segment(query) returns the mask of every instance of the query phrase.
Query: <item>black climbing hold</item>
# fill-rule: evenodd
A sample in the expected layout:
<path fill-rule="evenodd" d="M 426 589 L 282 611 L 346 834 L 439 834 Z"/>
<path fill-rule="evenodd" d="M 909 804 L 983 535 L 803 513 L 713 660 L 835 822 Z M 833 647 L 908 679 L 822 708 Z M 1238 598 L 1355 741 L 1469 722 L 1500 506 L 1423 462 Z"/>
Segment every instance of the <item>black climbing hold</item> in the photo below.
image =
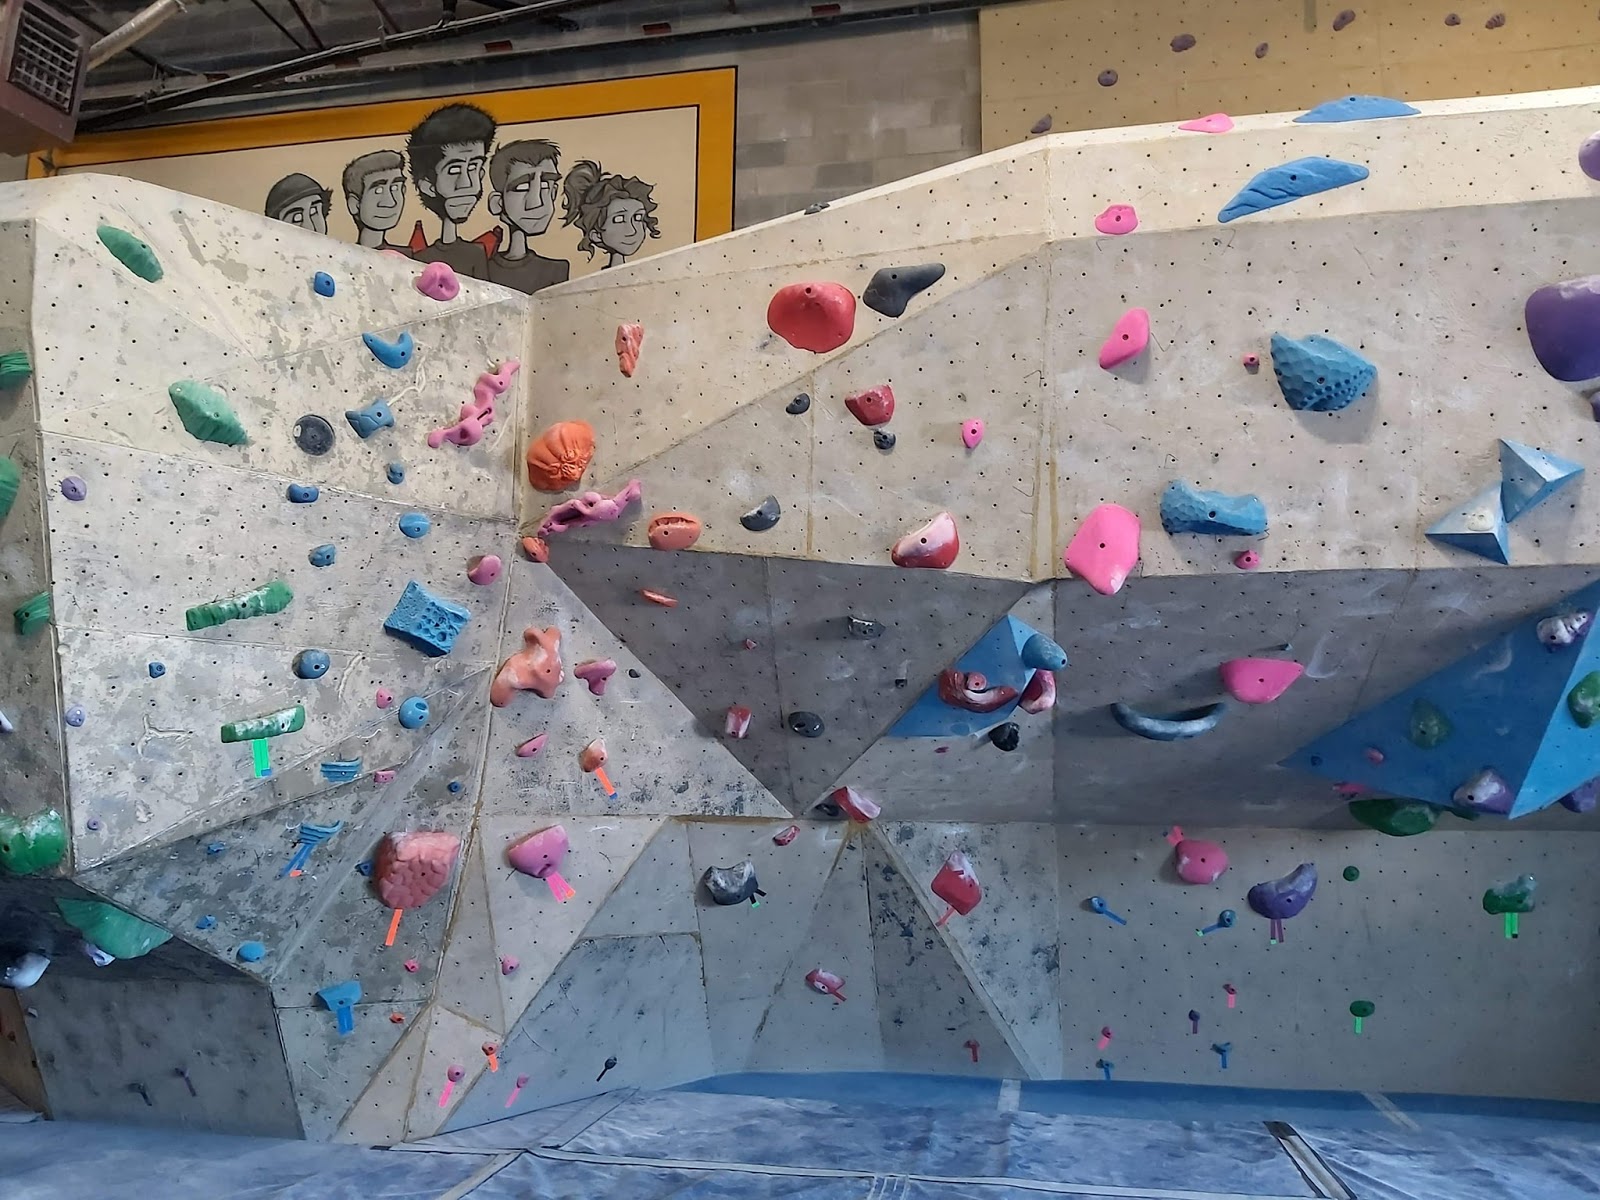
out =
<path fill-rule="evenodd" d="M 630 668 L 627 673 L 630 678 L 636 679 L 641 678 L 641 673 L 636 669 Z"/>
<path fill-rule="evenodd" d="M 781 507 L 774 496 L 769 495 L 757 506 L 740 517 L 740 523 L 746 529 L 753 532 L 762 532 L 770 529 L 778 523 L 781 515 Z"/>
<path fill-rule="evenodd" d="M 609 1056 L 605 1061 L 602 1072 L 596 1078 L 596 1082 L 600 1081 L 606 1073 L 613 1069 L 617 1066 L 618 1060 L 615 1056 Z"/>
<path fill-rule="evenodd" d="M 1254 56 L 1258 59 L 1262 59 L 1267 55 L 1269 48 L 1269 44 L 1264 42 L 1257 45 L 1254 52 Z"/>
<path fill-rule="evenodd" d="M 766 894 L 759 887 L 753 863 L 748 860 L 735 867 L 724 868 L 714 867 L 708 868 L 702 877 L 702 885 L 715 903 L 724 906 L 740 904 Z"/>
<path fill-rule="evenodd" d="M 786 405 L 786 412 L 792 415 L 800 415 L 808 411 L 812 400 L 807 393 L 799 393 Z"/>
<path fill-rule="evenodd" d="M 894 318 L 902 316 L 911 298 L 936 283 L 946 273 L 943 263 L 929 263 L 914 266 L 881 268 L 873 276 L 862 295 L 862 303 L 880 314 Z"/>
<path fill-rule="evenodd" d="M 884 452 L 892 451 L 896 443 L 896 436 L 887 430 L 877 429 L 873 431 L 873 443 L 877 449 Z"/>
<path fill-rule="evenodd" d="M 808 206 L 804 211 L 804 215 L 813 215 L 822 211 L 830 206 L 830 202 L 822 201 L 824 202 L 816 202 Z"/>
<path fill-rule="evenodd" d="M 847 618 L 847 629 L 850 636 L 866 640 L 873 640 L 879 638 L 885 632 L 885 628 L 881 623 L 868 619 L 859 618 L 852 615 Z"/>
<path fill-rule="evenodd" d="M 818 714 L 803 710 L 797 710 L 788 714 L 787 719 L 788 728 L 793 732 L 804 737 L 811 738 L 820 737 L 824 729 L 824 723 Z"/>
<path fill-rule="evenodd" d="M 307 454 L 318 456 L 326 454 L 334 445 L 334 432 L 332 426 L 323 418 L 314 414 L 309 414 L 300 418 L 293 427 L 292 436 L 298 447 Z"/>
<path fill-rule="evenodd" d="M 1007 722 L 996 727 L 989 732 L 989 740 L 1001 751 L 1010 752 L 1018 748 L 1020 741 L 1020 728 L 1015 722 Z"/>

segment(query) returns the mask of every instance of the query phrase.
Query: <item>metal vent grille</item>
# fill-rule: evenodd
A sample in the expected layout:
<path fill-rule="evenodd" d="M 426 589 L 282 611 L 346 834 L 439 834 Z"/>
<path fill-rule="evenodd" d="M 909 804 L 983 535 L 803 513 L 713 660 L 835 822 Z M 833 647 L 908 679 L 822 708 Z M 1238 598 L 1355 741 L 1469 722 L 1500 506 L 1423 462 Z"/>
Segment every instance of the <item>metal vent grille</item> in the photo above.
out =
<path fill-rule="evenodd" d="M 76 30 L 55 18 L 48 10 L 24 2 L 18 18 L 8 81 L 17 88 L 61 113 L 70 114 L 75 111 L 75 93 L 80 77 L 81 44 Z"/>

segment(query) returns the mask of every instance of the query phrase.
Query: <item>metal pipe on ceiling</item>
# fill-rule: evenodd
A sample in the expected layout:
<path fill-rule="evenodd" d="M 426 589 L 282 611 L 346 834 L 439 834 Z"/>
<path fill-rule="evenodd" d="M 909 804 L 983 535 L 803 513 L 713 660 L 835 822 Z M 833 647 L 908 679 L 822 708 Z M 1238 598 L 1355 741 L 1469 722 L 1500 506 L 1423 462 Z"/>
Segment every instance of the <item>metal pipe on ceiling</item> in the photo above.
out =
<path fill-rule="evenodd" d="M 103 36 L 90 47 L 87 58 L 87 65 L 91 69 L 110 59 L 146 36 L 172 17 L 187 10 L 182 0 L 156 0 L 123 24 Z"/>

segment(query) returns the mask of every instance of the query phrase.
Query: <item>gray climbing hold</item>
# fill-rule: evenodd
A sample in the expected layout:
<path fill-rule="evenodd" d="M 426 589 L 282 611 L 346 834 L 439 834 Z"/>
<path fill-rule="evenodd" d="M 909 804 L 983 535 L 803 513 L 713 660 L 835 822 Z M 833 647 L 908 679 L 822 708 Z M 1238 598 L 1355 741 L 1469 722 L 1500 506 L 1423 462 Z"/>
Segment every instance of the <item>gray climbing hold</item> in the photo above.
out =
<path fill-rule="evenodd" d="M 395 421 L 392 412 L 382 399 L 378 399 L 361 409 L 346 410 L 345 416 L 355 433 L 364 440 L 380 429 L 394 427 Z"/>
<path fill-rule="evenodd" d="M 1203 490 L 1182 481 L 1172 481 L 1164 492 L 1160 504 L 1160 514 L 1163 527 L 1168 534 L 1191 533 L 1224 536 L 1257 536 L 1265 533 L 1268 526 L 1267 513 L 1260 499 L 1252 494 L 1233 496 L 1220 492 Z"/>
<path fill-rule="evenodd" d="M 1531 294 L 1525 304 L 1525 326 L 1532 350 L 1544 370 L 1555 379 L 1565 382 L 1581 382 L 1600 378 L 1600 275 L 1591 275 L 1541 287 Z"/>
<path fill-rule="evenodd" d="M 1501 438 L 1499 456 L 1501 475 L 1501 501 L 1504 520 L 1511 522 L 1547 499 L 1563 486 L 1577 478 L 1585 470 L 1582 466 L 1533 447 Z"/>
<path fill-rule="evenodd" d="M 1006 722 L 992 729 L 989 733 L 989 739 L 994 746 L 1004 752 L 1010 752 L 1016 750 L 1020 743 L 1020 729 L 1017 723 L 1011 722 Z"/>
<path fill-rule="evenodd" d="M 1097 78 L 1097 82 L 1104 87 L 1110 87 L 1115 85 L 1118 81 L 1118 73 L 1113 69 L 1108 68 L 1102 71 Z"/>
<path fill-rule="evenodd" d="M 1506 521 L 1502 503 L 1502 487 L 1497 483 L 1449 512 L 1426 531 L 1426 536 L 1435 541 L 1474 553 L 1502 564 L 1509 562 Z"/>
<path fill-rule="evenodd" d="M 1192 48 L 1198 43 L 1194 35 L 1187 33 L 1182 33 L 1172 38 L 1169 44 L 1172 51 L 1176 53 L 1182 53 Z"/>
<path fill-rule="evenodd" d="M 1146 714 L 1124 703 L 1115 703 L 1110 706 L 1113 717 L 1121 727 L 1130 732 L 1150 740 L 1165 741 L 1185 740 L 1199 736 L 1214 729 L 1227 710 L 1227 703 L 1220 701 L 1212 704 L 1178 712 L 1161 715 Z"/>
<path fill-rule="evenodd" d="M 811 404 L 811 397 L 805 393 L 798 393 L 786 406 L 786 412 L 791 415 L 800 415 L 808 411 Z"/>
<path fill-rule="evenodd" d="M 1336 412 L 1342 410 L 1366 393 L 1376 378 L 1376 366 L 1359 354 L 1331 338 L 1316 333 L 1298 341 L 1274 332 L 1271 342 L 1273 368 L 1286 403 L 1295 411 Z"/>
<path fill-rule="evenodd" d="M 1294 119 L 1296 123 L 1336 123 L 1417 115 L 1420 110 L 1400 100 L 1374 95 L 1355 94 L 1320 104 Z"/>
<path fill-rule="evenodd" d="M 1338 13 L 1331 24 L 1334 32 L 1341 31 L 1356 20 L 1356 14 L 1354 10 L 1346 9 Z"/>
<path fill-rule="evenodd" d="M 847 632 L 851 637 L 863 640 L 877 640 L 885 631 L 885 627 L 879 622 L 873 620 L 860 618 L 852 615 L 847 617 Z"/>
<path fill-rule="evenodd" d="M 753 863 L 748 860 L 735 867 L 724 868 L 714 867 L 708 868 L 701 878 L 702 885 L 715 903 L 721 907 L 745 903 L 765 894 L 759 887 Z"/>
<path fill-rule="evenodd" d="M 781 507 L 774 496 L 769 495 L 759 505 L 740 516 L 740 523 L 746 529 L 753 532 L 762 532 L 770 529 L 777 524 L 781 516 Z"/>
<path fill-rule="evenodd" d="M 903 315 L 911 298 L 930 287 L 945 275 L 946 268 L 941 262 L 904 267 L 887 267 L 877 270 L 862 294 L 862 303 L 880 314 L 896 319 Z"/>
<path fill-rule="evenodd" d="M 301 450 L 310 455 L 319 456 L 326 454 L 334 445 L 334 432 L 332 426 L 323 418 L 314 414 L 307 414 L 299 419 L 293 427 L 291 436 Z"/>
<path fill-rule="evenodd" d="M 882 452 L 888 452 L 893 450 L 896 444 L 896 436 L 887 430 L 875 429 L 872 436 L 875 448 Z"/>
<path fill-rule="evenodd" d="M 824 723 L 818 714 L 803 710 L 796 710 L 789 713 L 786 719 L 787 726 L 793 732 L 803 737 L 811 738 L 820 737 L 824 730 Z"/>
<path fill-rule="evenodd" d="M 1238 218 L 1366 179 L 1371 172 L 1363 165 L 1322 157 L 1306 157 L 1268 169 L 1256 175 L 1218 214 L 1219 222 L 1226 223 Z"/>
<path fill-rule="evenodd" d="M 804 209 L 804 215 L 813 215 L 826 209 L 830 206 L 830 202 L 823 201 L 813 203 Z"/>

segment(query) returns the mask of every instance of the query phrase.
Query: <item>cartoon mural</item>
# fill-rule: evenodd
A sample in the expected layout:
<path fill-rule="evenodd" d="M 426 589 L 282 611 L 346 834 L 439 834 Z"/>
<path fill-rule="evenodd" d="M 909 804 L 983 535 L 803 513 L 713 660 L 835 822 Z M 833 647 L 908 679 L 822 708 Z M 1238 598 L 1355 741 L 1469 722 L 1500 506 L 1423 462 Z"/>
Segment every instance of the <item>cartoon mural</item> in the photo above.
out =
<path fill-rule="evenodd" d="M 604 268 L 618 265 L 639 252 L 647 238 L 659 238 L 661 234 L 655 212 L 658 206 L 653 198 L 654 187 L 637 178 L 606 173 L 596 162 L 586 160 L 574 164 L 565 184 L 563 224 L 577 227 L 584 234 L 578 248 L 593 258 L 598 248 L 609 252 Z"/>
<path fill-rule="evenodd" d="M 567 280 L 572 266 L 567 260 L 542 256 L 529 245 L 529 239 L 546 233 L 555 214 L 555 199 L 560 186 L 560 149 L 553 141 L 529 138 L 504 145 L 495 154 L 489 165 L 490 192 L 489 211 L 504 220 L 508 233 L 503 247 L 488 260 L 489 281 L 530 293 Z"/>
<path fill-rule="evenodd" d="M 278 180 L 267 192 L 263 211 L 268 217 L 324 234 L 328 232 L 328 214 L 331 191 L 303 173 L 293 173 Z"/>

